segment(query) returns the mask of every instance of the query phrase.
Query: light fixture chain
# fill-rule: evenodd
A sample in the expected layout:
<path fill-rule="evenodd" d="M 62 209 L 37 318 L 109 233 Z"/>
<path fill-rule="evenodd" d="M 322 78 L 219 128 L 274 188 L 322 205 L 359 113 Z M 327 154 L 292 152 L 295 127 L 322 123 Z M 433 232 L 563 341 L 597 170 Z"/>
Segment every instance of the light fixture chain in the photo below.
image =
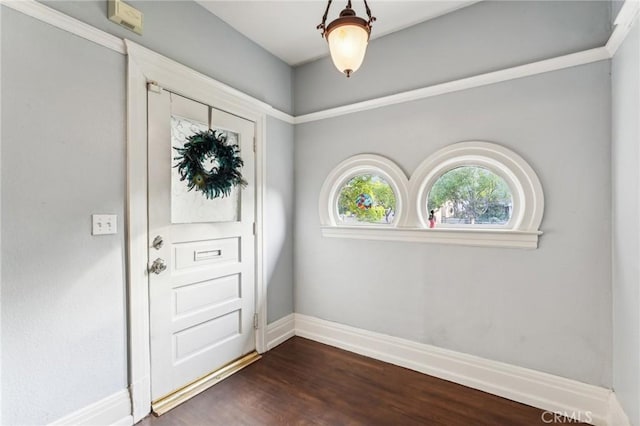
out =
<path fill-rule="evenodd" d="M 320 35 L 324 38 L 326 31 L 326 26 L 325 26 L 330 6 L 331 6 L 332 0 L 328 0 L 328 3 L 322 19 L 322 21 L 317 27 L 317 29 L 322 29 L 322 34 Z"/>
<path fill-rule="evenodd" d="M 369 19 L 368 23 L 369 25 L 373 22 L 376 21 L 376 17 L 373 17 L 371 13 L 371 11 L 368 5 L 367 0 L 364 0 L 365 9 L 368 17 Z"/>

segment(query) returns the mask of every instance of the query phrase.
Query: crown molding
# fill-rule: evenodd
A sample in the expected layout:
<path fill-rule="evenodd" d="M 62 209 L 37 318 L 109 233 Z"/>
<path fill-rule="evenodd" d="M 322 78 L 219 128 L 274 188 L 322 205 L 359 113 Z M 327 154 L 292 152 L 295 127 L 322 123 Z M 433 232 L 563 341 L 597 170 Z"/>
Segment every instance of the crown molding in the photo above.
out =
<path fill-rule="evenodd" d="M 34 0 L 0 0 L 0 4 L 22 13 L 26 15 L 78 36 L 121 54 L 126 54 L 126 50 L 124 40 L 60 12 Z"/>
<path fill-rule="evenodd" d="M 591 63 L 612 58 L 628 34 L 640 11 L 640 0 L 626 0 L 615 21 L 615 28 L 605 46 L 509 68 L 395 94 L 297 116 L 290 115 L 248 95 L 244 96 L 251 99 L 268 115 L 290 124 L 301 124 L 422 99 L 516 79 Z M 124 40 L 55 10 L 35 0 L 0 0 L 0 4 L 110 49 L 121 54 L 127 54 Z"/>
<path fill-rule="evenodd" d="M 293 117 L 283 112 L 276 109 L 270 105 L 232 87 L 186 66 L 182 64 L 134 42 L 130 40 L 125 40 L 126 52 L 129 57 L 142 64 L 146 64 L 148 69 L 154 71 L 158 75 L 163 75 L 166 80 L 173 80 L 166 70 L 170 70 L 173 75 L 201 82 L 210 88 L 219 92 L 219 96 L 224 96 L 226 100 L 231 100 L 235 103 L 241 102 L 244 107 L 255 109 L 266 114 L 287 122 L 293 123 Z M 152 81 L 155 77 L 152 78 L 146 75 L 148 81 Z"/>
<path fill-rule="evenodd" d="M 127 47 L 124 40 L 49 7 L 34 0 L 0 0 L 0 4 L 58 28 L 112 50 L 123 55 L 127 55 Z M 271 116 L 287 123 L 294 124 L 294 117 L 291 115 L 277 109 L 272 106 L 249 95 L 242 93 L 235 89 L 221 82 L 217 82 L 219 87 L 225 91 L 240 97 Z"/>
<path fill-rule="evenodd" d="M 614 22 L 614 29 L 610 37 L 605 46 L 610 56 L 613 57 L 631 30 L 640 12 L 640 1 L 636 0 L 626 0 L 619 12 Z"/>
<path fill-rule="evenodd" d="M 587 64 L 613 58 L 620 45 L 624 42 L 640 13 L 640 0 L 625 0 L 614 22 L 614 29 L 610 37 L 604 46 L 514 67 L 443 83 L 395 94 L 297 116 L 294 119 L 294 124 L 299 124 L 316 121 L 393 105 L 427 98 L 502 82 Z"/>
<path fill-rule="evenodd" d="M 432 97 L 507 81 L 577 66 L 608 59 L 610 58 L 608 49 L 601 47 L 575 53 L 510 68 L 434 85 L 422 88 L 351 104 L 295 117 L 295 124 L 300 124 L 388 106 Z"/>

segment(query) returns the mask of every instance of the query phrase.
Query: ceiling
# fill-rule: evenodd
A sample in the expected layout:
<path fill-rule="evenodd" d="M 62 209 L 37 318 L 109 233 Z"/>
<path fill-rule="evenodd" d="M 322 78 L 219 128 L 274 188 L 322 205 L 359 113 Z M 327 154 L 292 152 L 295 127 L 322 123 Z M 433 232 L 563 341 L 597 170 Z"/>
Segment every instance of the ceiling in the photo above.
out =
<path fill-rule="evenodd" d="M 315 27 L 320 23 L 327 3 L 323 0 L 195 0 L 200 4 L 233 27 L 238 31 L 290 65 L 294 66 L 328 55 L 328 47 Z M 373 24 L 372 39 L 388 34 L 453 11 L 477 2 L 479 0 L 374 0 L 368 2 L 373 15 L 379 19 Z M 326 23 L 332 22 L 346 5 L 346 1 L 337 0 L 333 2 Z M 355 0 L 352 7 L 360 17 L 365 16 L 364 3 L 359 0 Z"/>

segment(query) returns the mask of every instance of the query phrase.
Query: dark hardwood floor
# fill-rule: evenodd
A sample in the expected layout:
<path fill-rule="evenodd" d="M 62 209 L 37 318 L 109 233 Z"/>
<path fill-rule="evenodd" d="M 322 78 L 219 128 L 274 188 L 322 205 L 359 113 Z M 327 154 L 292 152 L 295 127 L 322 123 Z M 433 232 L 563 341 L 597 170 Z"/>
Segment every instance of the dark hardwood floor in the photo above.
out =
<path fill-rule="evenodd" d="M 545 425 L 541 410 L 429 376 L 301 338 L 294 337 L 264 355 L 262 359 L 164 415 L 160 417 L 147 417 L 137 424 L 144 426 L 215 425 L 437 425 L 450 426 Z"/>

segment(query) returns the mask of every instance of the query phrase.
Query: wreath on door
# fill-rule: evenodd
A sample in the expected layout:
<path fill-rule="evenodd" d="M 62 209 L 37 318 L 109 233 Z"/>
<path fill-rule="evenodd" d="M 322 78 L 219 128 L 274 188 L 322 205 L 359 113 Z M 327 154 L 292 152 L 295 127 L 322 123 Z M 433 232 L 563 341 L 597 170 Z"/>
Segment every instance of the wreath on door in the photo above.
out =
<path fill-rule="evenodd" d="M 208 199 L 229 196 L 233 188 L 237 186 L 246 187 L 247 183 L 240 172 L 244 164 L 239 155 L 240 151 L 237 144 L 227 144 L 227 136 L 223 133 L 209 129 L 189 136 L 183 147 L 173 147 L 179 155 L 173 158 L 179 162 L 174 167 L 178 169 L 181 181 L 187 181 L 188 190 L 201 191 Z M 210 169 L 205 168 L 205 161 L 214 163 Z"/>

